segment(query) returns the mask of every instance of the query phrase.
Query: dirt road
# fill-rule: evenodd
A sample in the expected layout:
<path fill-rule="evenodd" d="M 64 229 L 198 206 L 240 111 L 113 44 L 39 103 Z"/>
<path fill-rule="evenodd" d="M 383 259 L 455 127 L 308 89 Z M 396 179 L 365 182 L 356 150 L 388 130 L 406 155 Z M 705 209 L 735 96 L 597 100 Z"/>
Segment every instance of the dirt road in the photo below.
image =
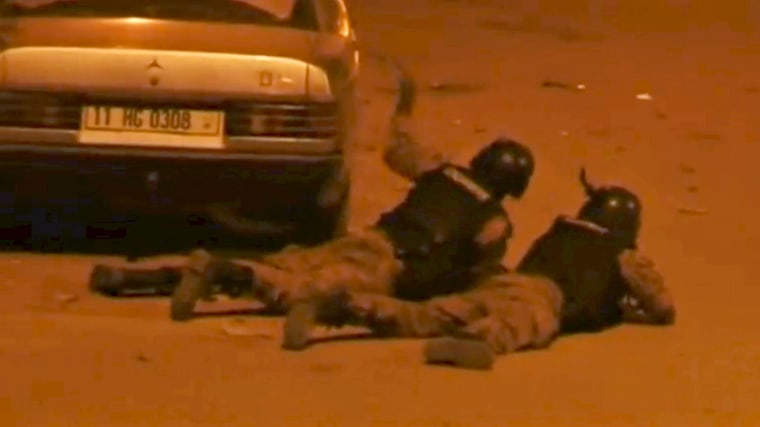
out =
<path fill-rule="evenodd" d="M 646 204 L 641 248 L 653 256 L 674 291 L 678 306 L 678 325 L 664 329 L 626 326 L 601 335 L 561 339 L 549 350 L 503 357 L 493 372 L 481 373 L 422 366 L 420 341 L 339 341 L 296 354 L 279 351 L 280 319 L 205 319 L 178 326 L 167 321 L 167 300 L 113 301 L 86 294 L 84 282 L 95 257 L 3 254 L 0 263 L 0 425 L 45 427 L 198 426 L 566 426 L 760 426 L 760 324 L 756 309 L 760 288 L 749 279 L 750 264 L 760 262 L 760 216 L 755 177 L 760 149 L 760 76 L 759 6 L 740 1 L 685 1 L 594 2 L 608 6 L 583 9 L 589 2 L 561 0 L 531 2 L 484 0 L 376 0 L 351 3 L 365 44 L 403 58 L 419 77 L 421 86 L 434 85 L 438 90 L 422 90 L 418 117 L 427 141 L 463 161 L 490 138 L 504 133 L 534 146 L 538 160 L 537 174 L 524 200 L 508 206 L 518 229 L 507 260 L 514 262 L 557 213 L 573 213 L 583 197 L 575 176 L 583 164 L 594 181 L 623 183 L 637 190 Z M 355 148 L 354 226 L 362 226 L 401 196 L 406 185 L 379 165 L 380 137 L 391 106 L 393 82 L 386 70 L 364 55 L 363 136 Z M 541 86 L 548 80 L 583 86 L 584 91 Z"/>

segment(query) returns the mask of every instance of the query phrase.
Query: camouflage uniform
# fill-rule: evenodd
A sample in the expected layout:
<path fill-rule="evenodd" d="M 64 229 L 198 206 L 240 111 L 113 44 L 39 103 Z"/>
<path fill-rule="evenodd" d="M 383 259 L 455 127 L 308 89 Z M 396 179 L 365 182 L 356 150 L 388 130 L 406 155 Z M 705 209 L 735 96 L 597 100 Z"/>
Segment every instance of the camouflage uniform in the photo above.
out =
<path fill-rule="evenodd" d="M 316 247 L 292 247 L 255 261 L 239 260 L 235 262 L 253 268 L 257 283 L 254 296 L 271 308 L 281 310 L 287 309 L 291 301 L 326 293 L 335 289 L 348 289 L 360 292 L 392 294 L 393 290 L 392 284 L 401 272 L 402 264 L 395 256 L 393 245 L 381 232 L 370 228 L 334 240 Z"/>
<path fill-rule="evenodd" d="M 625 188 L 615 186 L 595 187 L 586 181 L 585 170 L 581 168 L 580 179 L 588 197 L 575 217 L 559 216 L 545 233 L 535 240 L 513 273 L 492 271 L 476 280 L 473 288 L 453 295 L 437 297 L 424 302 L 410 302 L 379 295 L 357 293 L 337 294 L 327 298 L 300 302 L 291 309 L 286 320 L 283 347 L 290 350 L 302 350 L 308 345 L 309 331 L 315 323 L 331 325 L 352 324 L 368 327 L 380 335 L 425 338 L 446 335 L 450 337 L 429 341 L 425 349 L 427 362 L 452 364 L 470 368 L 489 368 L 493 362 L 493 355 L 548 346 L 558 334 L 601 331 L 626 321 L 654 324 L 671 324 L 676 319 L 673 301 L 653 263 L 637 251 L 636 241 L 641 223 L 641 203 L 637 196 Z"/>
<path fill-rule="evenodd" d="M 387 296 L 363 293 L 350 293 L 345 304 L 350 314 L 348 323 L 368 327 L 378 335 L 413 338 L 426 338 L 452 334 L 476 337 L 486 342 L 494 353 L 500 354 L 527 348 L 536 348 L 548 346 L 559 330 L 559 317 L 562 304 L 562 293 L 551 280 L 538 276 L 531 276 L 507 272 L 503 272 L 482 278 L 473 288 L 464 292 L 447 296 L 441 296 L 422 302 L 404 301 Z"/>
<path fill-rule="evenodd" d="M 423 302 L 410 302 L 383 295 L 364 293 L 349 293 L 342 305 L 347 312 L 343 317 L 347 324 L 369 327 L 377 335 L 413 338 L 427 338 L 448 335 L 476 338 L 485 342 L 493 354 L 503 354 L 521 350 L 547 347 L 562 330 L 563 293 L 559 285 L 547 277 L 511 272 L 501 272 L 480 278 L 472 289 L 453 295 L 437 297 Z M 627 249 L 619 257 L 620 269 L 627 288 L 626 297 L 619 302 L 624 321 L 653 324 L 668 324 L 674 322 L 675 314 L 672 297 L 665 286 L 662 277 L 653 267 L 652 262 L 637 251 Z"/>
<path fill-rule="evenodd" d="M 308 344 L 309 331 L 315 322 L 337 326 L 345 324 L 368 327 L 378 335 L 386 336 L 427 338 L 445 336 L 449 337 L 427 342 L 426 353 L 427 362 L 454 364 L 461 367 L 487 369 L 492 365 L 494 355 L 548 346 L 557 335 L 581 332 L 598 332 L 626 321 L 653 324 L 672 324 L 676 317 L 672 298 L 651 261 L 635 249 L 635 243 L 621 239 L 614 232 L 585 220 L 559 216 L 548 231 L 534 241 L 514 272 L 496 271 L 481 276 L 470 290 L 447 296 L 441 296 L 422 302 L 412 302 L 381 295 L 362 293 L 336 294 L 329 299 L 306 301 L 291 310 L 286 321 L 283 347 L 290 350 L 303 350 Z"/>
<path fill-rule="evenodd" d="M 254 290 L 254 296 L 270 307 L 278 309 L 287 309 L 292 301 L 325 294 L 335 289 L 344 289 L 364 293 L 391 295 L 396 294 L 395 285 L 406 268 L 396 246 L 381 226 L 373 226 L 315 247 L 293 247 L 272 255 L 253 261 L 244 260 L 236 261 L 253 269 L 258 285 Z M 384 155 L 385 163 L 395 172 L 412 181 L 417 181 L 427 174 L 448 168 L 444 157 L 416 143 L 411 136 L 410 123 L 407 118 L 394 117 L 391 129 L 391 143 L 387 145 Z M 512 231 L 507 215 L 496 214 L 485 223 L 475 237 L 479 259 L 474 260 L 471 270 L 474 275 L 482 269 L 498 265 L 505 254 L 507 241 Z M 423 293 L 440 291 L 425 288 Z M 452 278 L 452 284 L 462 282 Z"/>

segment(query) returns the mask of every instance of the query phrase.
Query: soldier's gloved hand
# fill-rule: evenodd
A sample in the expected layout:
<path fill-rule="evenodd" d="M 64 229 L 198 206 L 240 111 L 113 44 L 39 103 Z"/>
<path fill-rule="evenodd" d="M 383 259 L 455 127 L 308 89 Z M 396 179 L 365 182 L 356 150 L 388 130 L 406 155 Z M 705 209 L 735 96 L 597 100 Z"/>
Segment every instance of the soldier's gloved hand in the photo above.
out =
<path fill-rule="evenodd" d="M 222 282 L 218 284 L 220 292 L 232 298 L 238 298 L 244 294 L 252 292 L 254 285 L 255 278 L 251 270 L 249 274 L 241 273 L 234 276 L 224 277 Z"/>
<path fill-rule="evenodd" d="M 652 260 L 637 251 L 626 250 L 619 257 L 620 271 L 627 285 L 630 296 L 638 302 L 637 307 L 643 311 L 643 315 L 631 315 L 632 322 L 666 325 L 674 323 L 675 319 L 675 307 L 672 294 L 665 285 L 664 278 L 655 268 Z M 628 310 L 623 307 L 624 313 Z"/>
<path fill-rule="evenodd" d="M 631 318 L 637 317 L 640 313 L 642 311 L 637 300 L 633 296 L 627 295 L 618 302 L 620 308 L 623 313 L 623 317 L 627 320 Z"/>
<path fill-rule="evenodd" d="M 302 351 L 309 346 L 311 332 L 317 324 L 336 327 L 342 326 L 348 319 L 348 293 L 343 290 L 294 301 L 288 311 L 284 325 L 282 348 L 291 351 Z"/>
<path fill-rule="evenodd" d="M 640 302 L 634 297 L 629 295 L 627 295 L 619 301 L 619 306 L 622 312 L 624 322 L 644 324 L 653 324 L 657 323 L 652 314 L 647 312 L 642 306 Z"/>
<path fill-rule="evenodd" d="M 350 317 L 349 301 L 350 297 L 347 291 L 342 289 L 332 291 L 318 299 L 317 322 L 323 325 L 333 327 L 342 327 L 347 323 Z"/>

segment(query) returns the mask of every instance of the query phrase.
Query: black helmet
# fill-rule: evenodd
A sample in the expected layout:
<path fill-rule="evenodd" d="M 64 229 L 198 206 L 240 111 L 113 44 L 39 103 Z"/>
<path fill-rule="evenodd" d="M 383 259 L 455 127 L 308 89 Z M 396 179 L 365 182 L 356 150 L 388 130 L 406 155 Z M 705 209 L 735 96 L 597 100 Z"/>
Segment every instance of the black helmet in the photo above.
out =
<path fill-rule="evenodd" d="M 578 214 L 578 219 L 586 220 L 605 228 L 628 248 L 635 248 L 641 222 L 641 212 L 642 208 L 640 200 L 635 194 L 625 188 L 616 186 L 594 187 L 587 182 L 585 169 L 581 168 L 580 179 L 588 198 L 581 208 Z"/>
<path fill-rule="evenodd" d="M 492 196 L 500 199 L 508 195 L 517 198 L 521 197 L 527 188 L 535 166 L 533 156 L 529 148 L 511 139 L 499 138 L 480 151 L 470 162 L 470 169 L 476 180 L 482 185 L 487 188 Z"/>

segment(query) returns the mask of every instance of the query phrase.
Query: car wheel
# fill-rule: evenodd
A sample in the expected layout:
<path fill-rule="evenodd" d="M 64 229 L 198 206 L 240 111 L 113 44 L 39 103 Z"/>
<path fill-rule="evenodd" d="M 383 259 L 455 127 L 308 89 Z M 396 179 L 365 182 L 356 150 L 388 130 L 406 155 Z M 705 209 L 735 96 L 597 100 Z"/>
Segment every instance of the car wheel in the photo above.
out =
<path fill-rule="evenodd" d="M 318 244 L 339 237 L 346 235 L 348 231 L 350 201 L 347 193 L 337 205 L 330 209 L 320 210 L 310 223 L 306 225 L 305 237 L 306 243 L 313 244 Z"/>
<path fill-rule="evenodd" d="M 22 244 L 30 238 L 32 230 L 31 221 L 24 221 L 22 207 L 17 204 L 14 192 L 14 188 L 12 182 L 4 176 L 0 176 L 0 245 L 5 246 L 14 247 Z"/>
<path fill-rule="evenodd" d="M 330 238 L 335 238 L 345 236 L 348 232 L 349 221 L 350 217 L 349 213 L 350 209 L 349 208 L 350 202 L 347 197 L 341 204 L 339 208 L 333 218 L 330 234 Z"/>

